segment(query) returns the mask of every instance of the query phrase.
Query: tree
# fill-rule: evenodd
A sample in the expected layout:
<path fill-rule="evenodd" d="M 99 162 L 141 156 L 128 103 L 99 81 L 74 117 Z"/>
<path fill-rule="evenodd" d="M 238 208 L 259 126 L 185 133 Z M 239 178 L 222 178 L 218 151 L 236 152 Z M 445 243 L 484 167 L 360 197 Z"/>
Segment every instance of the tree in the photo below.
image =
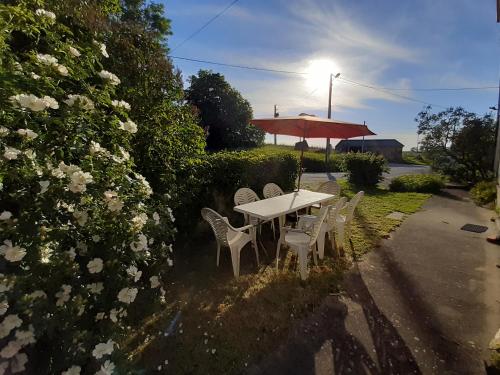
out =
<path fill-rule="evenodd" d="M 466 111 L 460 107 L 447 109 L 438 113 L 431 113 L 431 107 L 427 107 L 418 114 L 415 120 L 418 124 L 418 132 L 423 135 L 421 146 L 424 156 L 432 162 L 433 167 L 449 175 L 458 181 L 472 183 L 492 177 L 493 164 L 495 148 L 495 122 L 490 114 L 480 117 L 473 113 Z"/>
<path fill-rule="evenodd" d="M 133 109 L 130 113 L 131 118 L 142 125 L 133 141 L 132 156 L 139 172 L 147 178 L 153 189 L 156 198 L 165 202 L 183 217 L 182 208 L 186 199 L 191 199 L 193 172 L 192 165 L 197 163 L 197 159 L 204 154 L 205 144 L 204 132 L 197 124 L 197 118 L 190 105 L 184 102 L 183 84 L 180 74 L 167 56 L 168 52 L 167 38 L 171 33 L 170 22 L 164 15 L 164 8 L 162 4 L 149 3 L 144 0 L 114 0 L 82 2 L 78 0 L 61 1 L 51 0 L 55 9 L 60 9 L 65 16 L 63 20 L 75 33 L 100 35 L 106 44 L 106 52 L 110 57 L 102 60 L 104 68 L 120 76 L 121 83 L 117 88 L 117 95 L 130 104 Z"/>
<path fill-rule="evenodd" d="M 171 209 L 151 199 L 151 188 L 147 180 L 138 173 L 130 154 L 141 123 L 135 123 L 130 116 L 135 110 L 117 94 L 121 81 L 114 73 L 103 69 L 101 62 L 107 57 L 106 46 L 89 33 L 74 32 L 59 21 L 58 14 L 38 7 L 41 2 L 22 1 L 17 5 L 0 5 L 0 148 L 0 230 L 1 234 L 0 257 L 0 373 L 28 372 L 46 374 L 127 373 L 128 367 L 120 344 L 147 308 L 164 299 L 163 279 L 171 262 L 171 244 L 175 230 Z"/>
<path fill-rule="evenodd" d="M 186 100 L 197 109 L 200 119 L 200 125 L 207 133 L 207 149 L 212 150 L 249 148 L 262 145 L 264 138 L 264 132 L 250 124 L 252 117 L 252 109 L 249 102 L 235 89 L 226 81 L 223 75 L 205 70 L 200 70 L 197 76 L 193 75 L 189 78 L 190 86 L 186 91 Z"/>

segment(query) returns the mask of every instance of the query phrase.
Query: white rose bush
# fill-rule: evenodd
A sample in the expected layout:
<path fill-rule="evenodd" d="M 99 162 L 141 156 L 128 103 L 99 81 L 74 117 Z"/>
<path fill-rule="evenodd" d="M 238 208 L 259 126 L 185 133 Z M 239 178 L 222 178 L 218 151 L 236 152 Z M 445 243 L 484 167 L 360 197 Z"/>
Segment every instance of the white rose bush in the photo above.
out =
<path fill-rule="evenodd" d="M 114 58 L 107 53 L 105 44 L 94 35 L 76 37 L 58 21 L 57 14 L 43 8 L 42 2 L 27 1 L 14 6 L 0 5 L 0 191 L 0 373 L 107 374 L 128 372 L 126 355 L 121 348 L 128 329 L 145 317 L 144 307 L 159 306 L 165 297 L 164 278 L 171 264 L 172 241 L 175 231 L 171 209 L 151 200 L 152 190 L 145 178 L 137 173 L 130 152 L 130 141 L 142 124 L 133 122 L 134 108 L 114 94 L 120 78 L 102 68 L 101 60 Z"/>

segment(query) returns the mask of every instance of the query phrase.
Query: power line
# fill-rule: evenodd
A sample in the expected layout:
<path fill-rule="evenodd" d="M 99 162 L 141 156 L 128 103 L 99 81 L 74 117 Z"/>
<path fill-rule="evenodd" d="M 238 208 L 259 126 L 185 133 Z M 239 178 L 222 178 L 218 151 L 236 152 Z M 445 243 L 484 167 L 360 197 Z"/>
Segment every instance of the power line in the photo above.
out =
<path fill-rule="evenodd" d="M 232 64 L 184 57 L 169 55 L 169 57 L 173 59 L 182 60 L 220 66 L 257 71 L 261 71 L 274 73 L 298 75 L 309 75 L 309 72 L 299 72 L 286 70 L 266 68 Z M 337 78 L 344 83 L 358 86 L 371 89 L 410 101 L 442 108 L 449 108 L 445 106 L 424 101 L 407 96 L 392 92 L 390 91 L 401 90 L 403 89 L 394 89 L 375 86 L 355 81 L 341 77 Z M 423 89 L 421 88 L 415 91 L 436 91 L 451 90 L 455 91 L 462 90 L 474 90 L 489 89 L 493 88 L 498 89 L 498 86 L 483 86 L 485 87 L 451 88 L 427 88 Z M 317 89 L 314 89 L 308 96 L 312 95 Z"/>
<path fill-rule="evenodd" d="M 185 39 L 172 49 L 172 53 L 173 52 L 179 48 L 187 42 L 198 34 L 214 21 L 221 16 L 234 5 L 240 0 L 233 0 L 233 1 L 217 14 L 210 19 L 204 24 L 199 28 L 196 30 Z"/>
<path fill-rule="evenodd" d="M 261 67 L 256 67 L 240 65 L 229 64 L 225 63 L 210 61 L 197 59 L 182 57 L 169 55 L 168 57 L 179 60 L 183 60 L 187 61 L 196 62 L 213 65 L 220 66 L 250 70 L 261 71 L 269 72 L 274 73 L 291 74 L 296 75 L 307 75 L 310 73 L 304 72 L 297 72 L 285 70 L 265 68 Z"/>
<path fill-rule="evenodd" d="M 168 57 L 175 59 L 201 63 L 219 66 L 242 69 L 286 74 L 299 75 L 308 75 L 313 73 L 307 72 L 301 72 L 278 69 L 259 67 L 240 65 L 197 59 L 177 56 L 169 55 Z M 392 91 L 456 91 L 477 90 L 498 89 L 498 86 L 488 86 L 468 87 L 446 88 L 395 88 L 374 86 L 355 81 L 349 80 L 339 76 L 339 79 L 360 85 L 372 89 Z"/>
<path fill-rule="evenodd" d="M 448 107 L 441 105 L 428 102 L 417 99 L 407 96 L 395 93 L 392 92 L 375 86 L 364 84 L 354 81 L 339 77 L 339 79 L 341 82 L 349 84 L 367 88 L 384 93 L 407 100 L 415 102 L 442 108 L 448 108 Z"/>

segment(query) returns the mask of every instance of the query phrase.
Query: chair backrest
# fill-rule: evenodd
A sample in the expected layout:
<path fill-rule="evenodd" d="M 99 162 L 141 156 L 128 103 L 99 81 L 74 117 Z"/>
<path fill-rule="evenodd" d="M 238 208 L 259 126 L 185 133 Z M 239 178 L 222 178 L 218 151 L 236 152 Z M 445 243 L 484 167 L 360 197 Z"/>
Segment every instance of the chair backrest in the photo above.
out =
<path fill-rule="evenodd" d="M 341 188 L 339 184 L 335 181 L 328 181 L 320 185 L 317 191 L 322 193 L 331 194 L 333 195 L 340 196 L 341 190 Z"/>
<path fill-rule="evenodd" d="M 265 185 L 263 189 L 263 194 L 264 198 L 269 198 L 282 195 L 285 193 L 283 191 L 277 184 L 273 183 L 269 183 Z"/>
<path fill-rule="evenodd" d="M 352 219 L 354 214 L 354 212 L 358 204 L 363 197 L 364 195 L 364 191 L 360 191 L 348 202 L 346 212 L 346 222 L 349 224 Z"/>
<path fill-rule="evenodd" d="M 316 218 L 310 227 L 310 241 L 309 245 L 311 246 L 315 243 L 320 232 L 321 227 L 332 206 L 323 206 L 320 210 L 320 211 Z"/>
<path fill-rule="evenodd" d="M 227 236 L 229 228 L 228 223 L 225 218 L 215 211 L 209 208 L 204 208 L 201 210 L 201 214 L 204 220 L 208 222 L 212 229 L 216 238 L 217 242 L 223 245 L 228 246 L 228 240 Z"/>
<path fill-rule="evenodd" d="M 332 225 L 336 224 L 337 217 L 339 214 L 342 208 L 345 206 L 347 199 L 346 197 L 341 197 L 329 211 L 328 215 L 326 220 Z"/>
<path fill-rule="evenodd" d="M 241 188 L 236 191 L 236 192 L 234 196 L 234 201 L 235 205 L 239 205 L 254 202 L 260 200 L 260 199 L 257 195 L 252 189 L 248 188 Z"/>

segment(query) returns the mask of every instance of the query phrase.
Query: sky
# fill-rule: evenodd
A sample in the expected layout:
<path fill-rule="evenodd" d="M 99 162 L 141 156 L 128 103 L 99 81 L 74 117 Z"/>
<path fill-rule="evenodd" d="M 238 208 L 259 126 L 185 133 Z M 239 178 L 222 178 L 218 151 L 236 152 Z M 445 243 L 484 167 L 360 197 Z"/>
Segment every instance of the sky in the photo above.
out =
<path fill-rule="evenodd" d="M 333 84 L 333 119 L 367 124 L 377 135 L 371 138 L 396 138 L 409 149 L 417 145 L 415 116 L 429 103 L 435 112 L 451 106 L 459 106 L 482 115 L 491 111 L 489 107 L 498 105 L 498 89 L 451 91 L 422 91 L 417 89 L 499 86 L 500 70 L 500 24 L 496 22 L 496 0 L 250 0 L 240 0 L 197 35 L 179 46 L 190 35 L 230 4 L 232 0 L 160 0 L 165 6 L 165 14 L 172 22 L 173 33 L 168 42 L 172 56 L 303 73 L 308 74 L 283 74 L 232 68 L 174 59 L 175 65 L 180 69 L 187 84 L 188 77 L 202 69 L 210 69 L 223 75 L 252 105 L 255 118 L 272 117 L 275 103 L 281 116 L 295 116 L 302 112 L 327 117 L 329 73 L 340 74 Z M 278 144 L 293 144 L 299 138 L 278 136 Z M 309 145 L 324 146 L 326 140 L 308 140 Z M 348 81 L 380 88 L 375 90 Z M 267 134 L 266 141 L 272 142 L 273 136 Z M 399 90 L 386 91 L 380 87 Z"/>

